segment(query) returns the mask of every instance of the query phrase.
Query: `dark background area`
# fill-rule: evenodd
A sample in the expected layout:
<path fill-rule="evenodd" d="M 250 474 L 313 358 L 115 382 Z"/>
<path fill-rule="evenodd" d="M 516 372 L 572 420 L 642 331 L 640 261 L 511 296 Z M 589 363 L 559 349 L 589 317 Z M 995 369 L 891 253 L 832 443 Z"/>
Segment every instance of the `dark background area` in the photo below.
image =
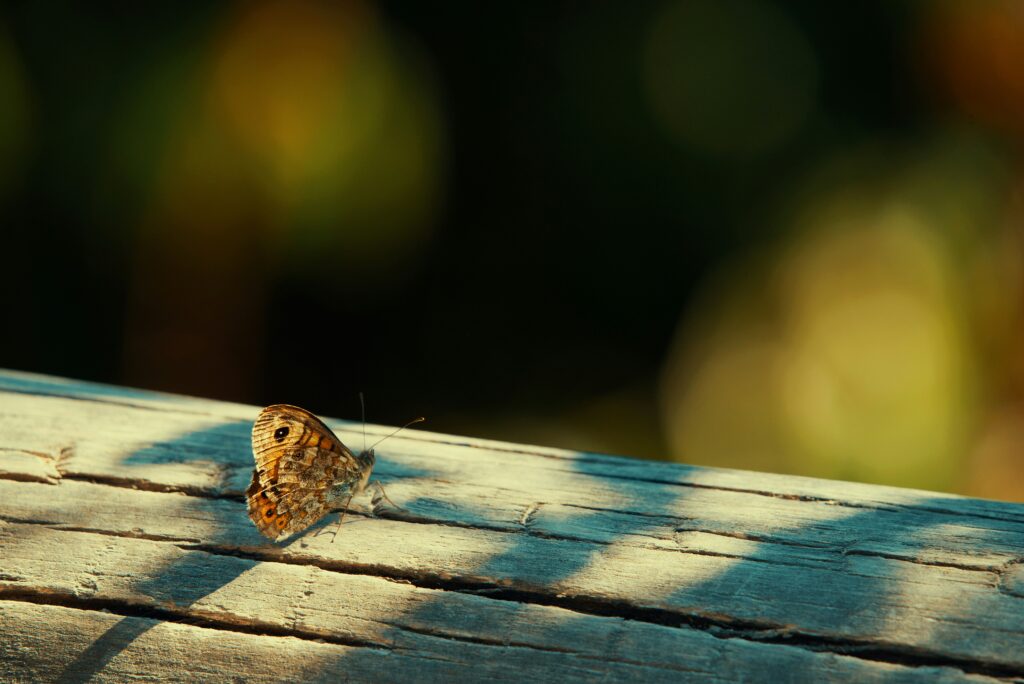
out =
<path fill-rule="evenodd" d="M 358 391 L 366 393 L 370 422 L 397 424 L 426 414 L 427 429 L 685 461 L 921 486 L 1005 498 L 1022 498 L 1020 141 L 1024 126 L 1024 20 L 1016 3 L 677 1 L 614 4 L 546 3 L 170 3 L 102 10 L 70 2 L 8 4 L 0 13 L 0 206 L 5 243 L 2 282 L 6 300 L 0 366 L 257 404 L 293 402 L 325 415 L 358 418 Z"/>

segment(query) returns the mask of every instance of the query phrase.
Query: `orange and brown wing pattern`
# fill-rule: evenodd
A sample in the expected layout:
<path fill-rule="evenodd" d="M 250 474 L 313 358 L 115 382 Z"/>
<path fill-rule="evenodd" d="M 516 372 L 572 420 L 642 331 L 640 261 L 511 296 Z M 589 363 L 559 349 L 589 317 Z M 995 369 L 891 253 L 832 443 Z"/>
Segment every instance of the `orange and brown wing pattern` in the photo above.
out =
<path fill-rule="evenodd" d="M 313 524 L 336 507 L 347 483 L 353 485 L 361 480 L 361 463 L 323 422 L 307 411 L 298 407 L 280 404 L 265 408 L 257 418 L 252 430 L 252 445 L 255 463 L 252 481 L 246 492 L 249 516 L 263 535 L 273 540 L 280 540 Z"/>

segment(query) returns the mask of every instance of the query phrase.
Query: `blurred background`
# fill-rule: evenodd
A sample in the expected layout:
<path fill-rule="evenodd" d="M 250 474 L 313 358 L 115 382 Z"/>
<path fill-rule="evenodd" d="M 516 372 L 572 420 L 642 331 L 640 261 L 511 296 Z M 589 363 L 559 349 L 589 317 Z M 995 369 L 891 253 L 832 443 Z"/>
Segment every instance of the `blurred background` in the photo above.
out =
<path fill-rule="evenodd" d="M 280 0 L 230 3 L 147 3 L 116 12 L 69 1 L 6 3 L 0 11 L 0 203 L 5 301 L 0 366 L 257 404 L 293 402 L 325 415 L 359 419 L 358 391 L 365 391 L 370 422 L 397 424 L 424 414 L 431 430 L 687 462 L 909 486 L 1024 501 L 1024 5 L 1016 0 L 828 3 L 811 0 L 672 0 L 630 3 L 505 3 L 325 2 Z"/>

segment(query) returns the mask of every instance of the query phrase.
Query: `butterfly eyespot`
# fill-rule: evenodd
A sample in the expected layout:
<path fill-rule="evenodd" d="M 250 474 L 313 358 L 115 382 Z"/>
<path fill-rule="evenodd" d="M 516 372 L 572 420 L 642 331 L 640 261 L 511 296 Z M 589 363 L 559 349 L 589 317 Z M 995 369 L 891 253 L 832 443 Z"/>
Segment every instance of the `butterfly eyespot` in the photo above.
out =
<path fill-rule="evenodd" d="M 267 508 L 264 512 L 264 517 L 269 520 L 273 518 L 275 514 L 273 509 L 271 508 Z"/>
<path fill-rule="evenodd" d="M 277 428 L 274 433 L 274 439 L 279 442 L 283 441 L 286 438 L 290 431 L 290 428 L 286 426 Z"/>
<path fill-rule="evenodd" d="M 288 521 L 286 517 L 283 516 L 278 518 L 275 524 L 279 529 L 283 529 L 286 525 Z"/>

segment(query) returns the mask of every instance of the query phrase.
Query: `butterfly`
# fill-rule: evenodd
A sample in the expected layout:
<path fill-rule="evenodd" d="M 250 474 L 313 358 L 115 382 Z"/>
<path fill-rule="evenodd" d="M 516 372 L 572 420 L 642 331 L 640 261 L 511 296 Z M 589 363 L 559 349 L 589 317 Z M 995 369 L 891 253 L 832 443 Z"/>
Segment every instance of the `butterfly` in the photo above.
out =
<path fill-rule="evenodd" d="M 252 446 L 255 464 L 251 483 L 246 491 L 248 515 L 261 533 L 271 540 L 280 541 L 307 528 L 331 512 L 341 508 L 343 518 L 351 499 L 372 484 L 377 486 L 381 495 L 389 501 L 380 484 L 369 480 L 375 461 L 375 453 L 372 447 L 355 454 L 316 416 L 302 408 L 284 404 L 265 407 L 254 422 L 252 433 Z"/>

